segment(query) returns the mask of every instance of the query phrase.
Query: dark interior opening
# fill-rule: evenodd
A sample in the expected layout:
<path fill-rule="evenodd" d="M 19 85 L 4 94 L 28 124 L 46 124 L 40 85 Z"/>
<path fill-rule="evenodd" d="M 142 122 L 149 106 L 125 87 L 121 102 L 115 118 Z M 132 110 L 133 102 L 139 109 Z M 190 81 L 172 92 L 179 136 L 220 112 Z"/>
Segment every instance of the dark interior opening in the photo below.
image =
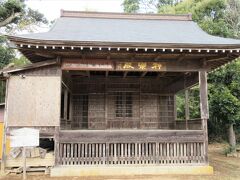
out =
<path fill-rule="evenodd" d="M 39 147 L 40 147 L 47 150 L 48 151 L 53 151 L 54 149 L 54 142 L 53 138 L 40 138 Z"/>

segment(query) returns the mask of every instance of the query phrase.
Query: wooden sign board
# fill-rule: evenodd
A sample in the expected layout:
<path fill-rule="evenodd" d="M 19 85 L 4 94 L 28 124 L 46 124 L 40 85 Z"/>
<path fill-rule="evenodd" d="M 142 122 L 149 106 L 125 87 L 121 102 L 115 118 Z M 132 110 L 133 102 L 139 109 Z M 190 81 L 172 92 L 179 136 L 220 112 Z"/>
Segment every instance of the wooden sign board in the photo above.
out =
<path fill-rule="evenodd" d="M 39 146 L 39 131 L 38 129 L 28 128 L 19 128 L 21 129 L 12 130 L 10 133 L 10 146 L 13 147 L 32 147 Z"/>
<path fill-rule="evenodd" d="M 62 69 L 65 70 L 84 70 L 101 71 L 107 71 L 114 70 L 114 66 L 112 62 L 111 61 L 103 60 L 88 60 L 90 61 L 84 60 L 64 60 L 62 64 Z"/>
<path fill-rule="evenodd" d="M 117 62 L 116 66 L 116 70 L 127 71 L 165 71 L 166 69 L 166 65 L 165 63 L 157 62 Z"/>
<path fill-rule="evenodd" d="M 93 71 L 115 71 L 113 70 L 120 71 L 157 71 L 155 72 L 162 71 L 166 71 L 167 64 L 164 62 L 158 62 L 150 61 L 152 62 L 136 61 L 126 61 L 122 62 L 107 60 L 101 60 L 91 59 L 87 60 L 71 59 L 63 59 L 62 68 L 62 70 L 74 70 Z"/>

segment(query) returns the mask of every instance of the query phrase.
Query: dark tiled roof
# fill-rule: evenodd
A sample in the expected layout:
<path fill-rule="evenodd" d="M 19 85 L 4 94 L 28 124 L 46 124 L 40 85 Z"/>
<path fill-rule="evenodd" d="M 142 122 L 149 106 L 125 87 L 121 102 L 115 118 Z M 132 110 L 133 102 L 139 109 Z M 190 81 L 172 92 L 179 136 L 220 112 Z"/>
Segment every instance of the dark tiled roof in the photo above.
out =
<path fill-rule="evenodd" d="M 146 43 L 169 44 L 200 45 L 240 45 L 240 40 L 226 38 L 216 37 L 208 34 L 202 30 L 200 28 L 197 24 L 189 19 L 189 15 L 181 16 L 176 16 L 170 15 L 166 16 L 156 15 L 131 15 L 108 13 L 96 13 L 73 12 L 69 13 L 62 13 L 62 17 L 59 18 L 49 32 L 21 35 L 15 37 L 26 38 L 37 40 L 66 41 L 83 42 L 126 43 Z"/>

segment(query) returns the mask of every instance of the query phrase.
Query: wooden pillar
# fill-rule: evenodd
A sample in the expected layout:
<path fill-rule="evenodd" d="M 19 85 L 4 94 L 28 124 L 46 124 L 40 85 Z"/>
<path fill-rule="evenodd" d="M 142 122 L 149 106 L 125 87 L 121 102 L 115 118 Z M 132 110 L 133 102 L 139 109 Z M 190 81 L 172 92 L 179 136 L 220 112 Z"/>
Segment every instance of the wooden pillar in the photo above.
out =
<path fill-rule="evenodd" d="M 60 142 L 59 141 L 59 134 L 60 128 L 58 125 L 56 128 L 55 126 L 54 139 L 54 152 L 55 162 L 55 166 L 59 165 L 61 160 L 60 158 L 61 158 L 60 154 L 59 153 Z"/>
<path fill-rule="evenodd" d="M 105 87 L 104 102 L 105 106 L 104 107 L 105 113 L 104 117 L 105 115 L 105 129 L 110 128 L 109 126 L 108 128 L 108 87 L 107 89 L 108 85 L 108 81 L 109 80 L 105 79 Z"/>
<path fill-rule="evenodd" d="M 200 97 L 200 107 L 201 113 L 202 125 L 202 129 L 204 133 L 204 149 L 205 163 L 208 163 L 208 136 L 207 125 L 207 121 L 209 118 L 208 98 L 207 85 L 207 74 L 206 70 L 200 70 L 199 73 L 199 79 Z"/>
<path fill-rule="evenodd" d="M 188 121 L 190 117 L 189 112 L 189 90 L 187 89 L 185 89 L 185 123 L 186 121 L 185 126 L 186 124 L 185 128 L 188 129 Z"/>
<path fill-rule="evenodd" d="M 64 89 L 64 113 L 65 127 L 68 128 L 67 113 L 68 99 L 68 91 L 65 87 Z"/>
<path fill-rule="evenodd" d="M 174 129 L 177 129 L 177 122 L 176 124 L 177 118 L 177 107 L 176 98 L 176 94 L 174 94 Z"/>
<path fill-rule="evenodd" d="M 72 125 L 73 123 L 73 117 L 72 119 L 73 115 L 73 96 L 71 92 L 70 91 L 69 98 L 70 98 L 69 105 L 69 119 L 71 123 Z"/>
<path fill-rule="evenodd" d="M 142 118 L 143 120 L 142 116 L 143 118 L 142 107 L 141 96 L 142 96 L 141 92 L 141 88 L 142 82 L 140 81 L 142 81 L 140 78 L 139 89 L 139 128 L 142 129 L 143 127 Z"/>

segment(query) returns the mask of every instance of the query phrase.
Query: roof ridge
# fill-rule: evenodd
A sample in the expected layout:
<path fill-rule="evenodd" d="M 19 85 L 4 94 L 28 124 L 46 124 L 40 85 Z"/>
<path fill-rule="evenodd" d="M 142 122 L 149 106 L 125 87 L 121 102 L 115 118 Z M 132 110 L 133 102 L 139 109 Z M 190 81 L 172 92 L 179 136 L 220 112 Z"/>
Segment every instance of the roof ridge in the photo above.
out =
<path fill-rule="evenodd" d="M 176 15 L 172 14 L 145 14 L 141 13 L 137 14 L 121 13 L 111 12 L 102 12 L 84 11 L 75 11 L 65 10 L 61 9 L 61 13 L 60 17 L 67 17 L 86 18 L 97 18 L 116 19 L 122 19 L 149 20 L 169 20 L 188 21 L 192 21 L 192 15 L 190 14 L 180 14 Z"/>

